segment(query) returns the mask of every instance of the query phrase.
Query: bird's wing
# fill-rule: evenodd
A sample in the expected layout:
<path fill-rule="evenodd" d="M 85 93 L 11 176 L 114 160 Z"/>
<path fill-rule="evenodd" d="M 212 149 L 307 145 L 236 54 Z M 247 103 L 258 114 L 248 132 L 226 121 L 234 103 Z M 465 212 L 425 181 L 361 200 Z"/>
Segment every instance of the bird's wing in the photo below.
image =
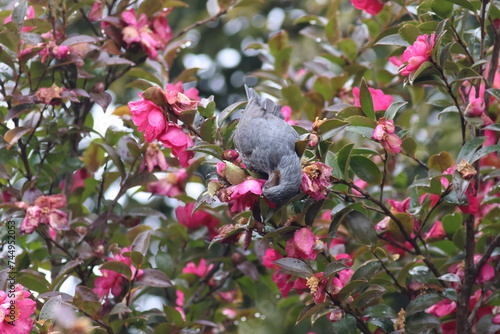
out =
<path fill-rule="evenodd" d="M 254 170 L 270 174 L 279 164 L 282 156 L 290 154 L 295 154 L 295 142 L 299 140 L 299 136 L 292 127 L 283 120 L 271 114 L 267 114 L 262 117 L 254 117 L 238 125 L 238 129 L 235 138 L 235 145 L 247 167 Z"/>
<path fill-rule="evenodd" d="M 282 106 L 276 103 L 269 99 L 260 97 L 257 92 L 253 89 L 245 85 L 246 92 L 249 103 L 253 100 L 255 100 L 257 105 L 261 108 L 263 113 L 270 114 L 280 118 L 284 119 L 284 115 L 281 112 Z"/>

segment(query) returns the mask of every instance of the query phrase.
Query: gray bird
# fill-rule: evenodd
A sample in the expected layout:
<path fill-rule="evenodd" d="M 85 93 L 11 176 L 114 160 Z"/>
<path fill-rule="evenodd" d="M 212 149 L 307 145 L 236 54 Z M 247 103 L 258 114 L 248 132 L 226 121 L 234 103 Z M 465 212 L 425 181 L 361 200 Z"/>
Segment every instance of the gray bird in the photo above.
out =
<path fill-rule="evenodd" d="M 268 179 L 263 188 L 263 195 L 272 202 L 280 206 L 285 204 L 293 197 L 299 193 L 302 179 L 302 171 L 300 158 L 295 151 L 295 143 L 299 140 L 299 136 L 293 128 L 285 121 L 281 111 L 281 106 L 268 99 L 262 98 L 251 88 L 245 86 L 248 103 L 239 121 L 234 137 L 235 146 L 247 168 L 251 170 L 268 174 Z"/>

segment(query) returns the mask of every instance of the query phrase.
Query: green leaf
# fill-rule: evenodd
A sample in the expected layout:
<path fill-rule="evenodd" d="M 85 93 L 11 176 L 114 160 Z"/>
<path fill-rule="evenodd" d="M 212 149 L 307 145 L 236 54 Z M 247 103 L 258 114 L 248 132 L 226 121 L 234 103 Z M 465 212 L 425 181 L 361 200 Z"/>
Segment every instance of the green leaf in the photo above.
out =
<path fill-rule="evenodd" d="M 349 144 L 348 144 L 341 148 L 337 156 L 337 160 L 339 167 L 343 174 L 346 181 L 350 182 L 349 173 L 350 161 L 352 149 L 354 145 L 353 143 Z"/>
<path fill-rule="evenodd" d="M 150 239 L 151 231 L 149 230 L 139 234 L 135 239 L 131 246 L 131 251 L 132 255 L 131 258 L 134 265 L 138 268 L 142 266 L 144 258 L 148 251 L 150 243 Z"/>
<path fill-rule="evenodd" d="M 401 223 L 404 230 L 409 237 L 413 231 L 414 223 L 413 219 L 411 215 L 405 212 L 401 212 L 393 214 Z M 399 242 L 404 243 L 406 239 L 403 233 L 399 227 L 392 218 L 389 222 L 389 230 L 392 236 Z"/>
<path fill-rule="evenodd" d="M 363 245 L 372 246 L 376 245 L 378 238 L 373 225 L 371 221 L 364 214 L 359 211 L 353 211 L 349 213 L 345 217 L 347 225 L 352 232 L 356 239 Z"/>
<path fill-rule="evenodd" d="M 372 305 L 372 304 L 377 302 L 382 295 L 386 292 L 386 289 L 379 285 L 374 284 L 364 291 L 351 302 L 350 307 L 357 310 L 362 311 L 367 307 Z"/>
<path fill-rule="evenodd" d="M 396 319 L 397 315 L 393 308 L 386 304 L 379 304 L 381 305 L 377 305 L 369 307 L 364 311 L 363 316 L 363 317 L 378 318 L 383 318 Z"/>
<path fill-rule="evenodd" d="M 412 44 L 416 41 L 418 36 L 422 35 L 421 31 L 415 25 L 411 24 L 405 24 L 398 30 L 399 34 L 404 40 L 410 44 Z"/>
<path fill-rule="evenodd" d="M 42 307 L 39 315 L 38 320 L 55 320 L 56 316 L 60 311 L 60 309 L 62 302 L 62 296 L 58 295 L 54 297 L 49 299 Z"/>
<path fill-rule="evenodd" d="M 324 273 L 324 277 L 329 277 L 336 274 L 343 270 L 350 269 L 352 268 L 343 263 L 338 261 L 333 261 L 329 263 L 328 264 L 325 268 Z"/>
<path fill-rule="evenodd" d="M 440 330 L 441 325 L 441 321 L 435 316 L 425 312 L 421 312 L 416 314 L 412 314 L 411 316 L 407 316 L 405 320 L 405 330 L 409 333 L 421 333 L 424 327 L 429 333 L 431 329 Z"/>
<path fill-rule="evenodd" d="M 409 103 L 405 101 L 395 101 L 397 102 L 393 102 L 387 109 L 384 114 L 384 117 L 388 120 L 392 120 L 400 109 Z"/>
<path fill-rule="evenodd" d="M 283 96 L 286 100 L 288 105 L 290 106 L 292 110 L 300 110 L 302 107 L 304 103 L 304 99 L 303 94 L 299 86 L 295 85 L 296 84 L 291 84 L 291 85 L 283 87 L 281 90 Z"/>
<path fill-rule="evenodd" d="M 402 142 L 401 147 L 406 154 L 413 157 L 416 151 L 417 145 L 417 144 L 416 140 L 412 137 L 407 137 L 402 140 Z"/>
<path fill-rule="evenodd" d="M 137 277 L 135 282 L 138 284 L 153 287 L 158 287 L 162 288 L 173 287 L 172 283 L 167 275 L 163 272 L 159 270 L 155 269 L 145 268 L 147 269 L 143 269 L 143 274 Z"/>
<path fill-rule="evenodd" d="M 360 93 L 359 95 L 361 107 L 363 111 L 368 118 L 376 120 L 374 107 L 373 100 L 371 93 L 366 82 L 363 77 L 360 88 Z"/>
<path fill-rule="evenodd" d="M 288 33 L 286 30 L 282 30 L 272 35 L 268 42 L 269 49 L 271 53 L 275 58 L 279 56 L 280 52 L 288 48 L 289 48 L 289 44 Z"/>
<path fill-rule="evenodd" d="M 389 35 L 384 37 L 377 41 L 374 45 L 383 45 L 398 46 L 402 46 L 407 47 L 411 45 L 398 34 L 392 34 L 394 35 Z"/>
<path fill-rule="evenodd" d="M 470 140 L 471 141 L 466 142 L 460 151 L 457 158 L 457 163 L 461 162 L 463 158 L 466 162 L 471 163 L 472 158 L 478 149 L 483 144 L 486 139 L 486 137 L 476 137 Z"/>
<path fill-rule="evenodd" d="M 464 8 L 475 12 L 475 8 L 474 7 L 469 0 L 444 0 L 446 1 L 460 6 Z"/>
<path fill-rule="evenodd" d="M 132 272 L 130 266 L 122 262 L 114 260 L 110 260 L 112 261 L 108 261 L 101 265 L 100 269 L 103 270 L 101 269 L 111 270 L 119 273 L 124 275 L 125 276 L 130 280 L 132 277 Z"/>
<path fill-rule="evenodd" d="M 132 67 L 127 73 L 128 75 L 151 82 L 161 87 L 163 86 L 163 84 L 160 79 L 158 79 L 155 75 L 150 72 L 145 70 L 145 69 L 137 67 Z"/>
<path fill-rule="evenodd" d="M 355 61 L 358 56 L 358 50 L 355 42 L 351 39 L 342 39 L 342 40 L 338 42 L 336 46 L 340 49 L 346 58 L 351 61 Z"/>
<path fill-rule="evenodd" d="M 351 116 L 345 120 L 350 123 L 345 130 L 347 131 L 359 134 L 367 138 L 371 139 L 372 134 L 377 124 L 374 120 L 364 116 Z"/>
<path fill-rule="evenodd" d="M 366 262 L 359 267 L 353 274 L 351 278 L 351 281 L 363 280 L 370 281 L 378 272 L 382 271 L 382 264 L 377 260 L 372 260 L 368 262 Z"/>
<path fill-rule="evenodd" d="M 201 115 L 206 118 L 209 118 L 213 116 L 215 111 L 216 106 L 214 101 L 209 101 L 206 106 L 202 106 L 201 104 L 198 105 L 198 109 L 197 109 L 200 114 Z"/>
<path fill-rule="evenodd" d="M 407 316 L 423 311 L 430 307 L 434 305 L 443 299 L 439 294 L 430 292 L 432 293 L 430 293 L 424 294 L 417 297 L 413 300 L 410 303 L 407 307 L 405 311 Z"/>
<path fill-rule="evenodd" d="M 302 321 L 308 318 L 309 318 L 315 314 L 319 313 L 326 308 L 330 308 L 334 305 L 330 302 L 323 302 L 316 304 L 312 303 L 303 308 L 297 318 L 295 325 L 297 325 Z"/>
<path fill-rule="evenodd" d="M 239 108 L 247 103 L 247 101 L 239 101 L 241 102 L 236 102 L 227 107 L 219 114 L 217 119 L 219 127 L 220 126 L 221 126 L 226 119 Z"/>
<path fill-rule="evenodd" d="M 428 166 L 430 169 L 434 169 L 439 171 L 442 172 L 446 171 L 448 168 L 452 166 L 453 162 L 451 155 L 447 152 L 443 151 L 443 152 L 431 156 L 428 161 Z"/>
<path fill-rule="evenodd" d="M 204 141 L 201 141 L 196 143 L 191 147 L 188 149 L 192 151 L 200 152 L 213 156 L 220 160 L 223 160 L 223 150 L 221 146 L 215 145 L 210 144 Z"/>
<path fill-rule="evenodd" d="M 204 121 L 201 126 L 200 129 L 200 133 L 201 139 L 205 141 L 210 143 L 214 143 L 215 139 L 216 129 L 216 118 L 217 117 L 213 116 Z"/>
<path fill-rule="evenodd" d="M 442 19 L 449 18 L 452 16 L 453 12 L 453 5 L 451 2 L 439 0 L 433 0 L 431 6 L 432 10 Z"/>
<path fill-rule="evenodd" d="M 285 257 L 287 258 L 282 258 L 273 262 L 275 264 L 283 268 L 282 272 L 296 276 L 304 278 L 308 278 L 314 275 L 314 273 L 310 266 L 303 261 L 299 259 Z"/>
<path fill-rule="evenodd" d="M 364 156 L 352 155 L 350 158 L 350 166 L 356 175 L 361 179 L 365 181 L 370 184 L 380 184 L 382 178 L 382 174 L 377 165 L 370 159 Z"/>
<path fill-rule="evenodd" d="M 108 154 L 111 159 L 114 163 L 120 173 L 122 179 L 126 179 L 126 173 L 124 165 L 117 152 L 114 148 L 104 143 L 100 142 L 94 141 L 96 145 L 97 145 L 103 148 Z"/>
<path fill-rule="evenodd" d="M 320 136 L 322 140 L 326 140 L 336 135 L 346 128 L 347 127 L 349 123 L 347 122 L 335 119 L 325 120 L 318 128 L 317 134 Z"/>
<path fill-rule="evenodd" d="M 336 232 L 339 225 L 343 220 L 347 214 L 355 209 L 360 209 L 361 205 L 360 203 L 351 203 L 341 202 L 332 209 L 330 214 L 331 214 L 332 221 L 330 224 L 329 229 L 328 236 L 333 238 L 337 237 Z"/>
<path fill-rule="evenodd" d="M 446 234 L 452 235 L 456 233 L 457 230 L 461 228 L 462 224 L 462 215 L 458 212 L 453 214 L 449 214 L 442 218 L 442 224 Z"/>
<path fill-rule="evenodd" d="M 416 79 L 418 79 L 421 74 L 428 69 L 434 66 L 433 65 L 431 62 L 427 61 L 423 63 L 422 63 L 417 70 L 411 73 L 408 78 L 410 84 L 413 84 Z"/>

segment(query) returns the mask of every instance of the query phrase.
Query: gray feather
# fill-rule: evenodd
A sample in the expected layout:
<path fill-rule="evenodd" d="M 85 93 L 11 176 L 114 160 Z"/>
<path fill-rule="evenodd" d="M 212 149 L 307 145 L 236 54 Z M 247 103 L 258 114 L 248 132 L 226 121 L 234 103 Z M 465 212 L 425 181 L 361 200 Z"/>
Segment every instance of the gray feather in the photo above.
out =
<path fill-rule="evenodd" d="M 236 130 L 234 138 L 235 146 L 248 169 L 268 174 L 268 180 L 264 185 L 263 190 L 264 196 L 276 204 L 283 205 L 294 196 L 299 193 L 302 173 L 300 158 L 295 151 L 295 142 L 299 140 L 299 136 L 291 126 L 284 121 L 280 105 L 268 99 L 262 98 L 251 88 L 245 86 L 248 100 L 248 104 L 243 112 Z"/>

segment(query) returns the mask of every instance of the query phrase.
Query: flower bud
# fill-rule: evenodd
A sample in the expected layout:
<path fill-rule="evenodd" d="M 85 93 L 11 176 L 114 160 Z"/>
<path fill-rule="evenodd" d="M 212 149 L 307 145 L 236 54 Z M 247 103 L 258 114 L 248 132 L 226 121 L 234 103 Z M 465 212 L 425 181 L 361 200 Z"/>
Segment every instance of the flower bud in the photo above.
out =
<path fill-rule="evenodd" d="M 165 95 L 165 92 L 158 87 L 151 87 L 144 91 L 142 95 L 143 98 L 152 102 L 161 107 L 164 106 L 168 105 L 168 103 L 167 99 Z"/>
<path fill-rule="evenodd" d="M 104 92 L 105 88 L 105 84 L 103 82 L 99 82 L 95 84 L 92 89 L 92 92 L 98 94 Z"/>
<path fill-rule="evenodd" d="M 318 117 L 317 116 L 312 126 L 312 130 L 313 132 L 317 132 L 319 128 L 327 119 L 325 118 L 321 120 L 320 121 Z"/>
<path fill-rule="evenodd" d="M 223 151 L 223 159 L 226 160 L 233 162 L 236 161 L 237 158 L 238 160 L 239 154 L 237 151 L 230 149 Z"/>
<path fill-rule="evenodd" d="M 309 141 L 308 145 L 311 147 L 313 147 L 317 145 L 319 141 L 319 136 L 315 133 L 311 133 L 309 137 Z"/>

